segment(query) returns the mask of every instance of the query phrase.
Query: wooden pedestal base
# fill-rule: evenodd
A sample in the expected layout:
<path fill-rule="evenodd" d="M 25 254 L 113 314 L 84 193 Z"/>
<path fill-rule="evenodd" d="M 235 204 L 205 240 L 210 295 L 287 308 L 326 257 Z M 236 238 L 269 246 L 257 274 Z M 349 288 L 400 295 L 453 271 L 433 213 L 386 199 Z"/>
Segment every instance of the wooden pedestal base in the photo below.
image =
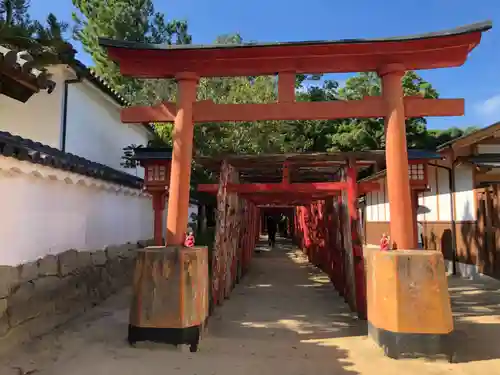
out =
<path fill-rule="evenodd" d="M 204 326 L 196 326 L 184 328 L 151 328 L 137 327 L 129 324 L 128 331 L 128 340 L 131 345 L 133 345 L 137 342 L 148 341 L 173 345 L 181 345 L 186 344 L 190 346 L 190 351 L 195 353 L 198 349 L 198 346 L 202 332 Z"/>
<path fill-rule="evenodd" d="M 455 346 L 453 342 L 454 336 L 453 332 L 446 334 L 427 334 L 409 333 L 393 332 L 375 327 L 369 322 L 368 327 L 369 337 L 375 341 L 384 351 L 385 355 L 393 359 L 398 359 L 402 357 L 410 358 L 423 357 L 432 357 L 440 355 L 446 356 L 451 363 L 455 354 Z"/>
<path fill-rule="evenodd" d="M 422 357 L 440 355 L 445 355 L 452 359 L 454 353 L 453 336 L 453 322 L 443 258 L 442 253 L 435 251 L 415 250 L 380 251 L 374 250 L 367 253 L 367 296 L 369 331 L 369 335 L 379 346 L 383 348 L 386 355 L 392 358 L 407 357 Z"/>
<path fill-rule="evenodd" d="M 133 296 L 130 313 L 129 335 L 128 339 L 131 344 L 140 341 L 153 341 L 177 345 L 182 344 L 189 344 L 192 351 L 196 351 L 202 329 L 208 316 L 208 270 L 207 247 L 197 247 L 189 248 L 178 246 L 167 247 L 155 246 L 145 248 L 138 251 L 134 275 Z"/>

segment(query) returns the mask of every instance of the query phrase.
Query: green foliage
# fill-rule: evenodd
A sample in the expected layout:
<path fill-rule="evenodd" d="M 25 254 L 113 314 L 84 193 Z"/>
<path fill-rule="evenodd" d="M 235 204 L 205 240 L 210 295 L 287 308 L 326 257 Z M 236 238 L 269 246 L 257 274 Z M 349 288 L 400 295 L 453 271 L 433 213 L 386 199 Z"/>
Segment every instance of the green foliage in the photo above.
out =
<path fill-rule="evenodd" d="M 70 44 L 64 39 L 64 32 L 68 29 L 68 24 L 58 20 L 54 14 L 49 13 L 44 23 L 31 19 L 28 12 L 30 4 L 29 0 L 0 0 L 0 45 L 6 46 L 17 51 L 28 51 L 35 59 L 37 66 L 42 67 L 51 64 L 66 62 L 74 57 L 75 52 Z"/>
<path fill-rule="evenodd" d="M 175 93 L 173 83 L 168 80 L 158 80 L 140 81 L 121 76 L 118 66 L 108 58 L 104 50 L 99 46 L 98 37 L 106 37 L 121 40 L 160 44 L 191 44 L 191 37 L 188 33 L 187 22 L 176 20 L 167 22 L 163 14 L 155 11 L 153 0 L 71 0 L 79 12 L 72 14 L 75 25 L 73 32 L 74 38 L 82 43 L 84 49 L 93 59 L 96 73 L 103 78 L 124 97 L 130 102 L 136 104 L 142 103 L 149 104 L 162 100 L 171 99 Z"/>
<path fill-rule="evenodd" d="M 72 0 L 80 13 L 73 16 L 76 22 L 74 34 L 94 60 L 97 72 L 132 103 L 153 103 L 163 100 L 175 99 L 176 86 L 169 80 L 135 80 L 122 77 L 116 65 L 110 61 L 98 44 L 98 37 L 105 37 L 151 43 L 191 43 L 186 21 L 167 22 L 164 15 L 155 11 L 152 0 Z M 341 151 L 356 150 L 383 149 L 385 145 L 383 119 L 350 119 L 311 121 L 260 121 L 253 123 L 208 123 L 195 125 L 194 147 L 198 155 L 210 155 L 228 153 L 256 153 Z M 217 103 L 267 103 L 277 101 L 276 77 L 272 76 L 254 77 L 201 78 L 198 90 L 198 100 L 212 100 Z M 366 96 L 376 96 L 381 94 L 381 81 L 375 73 L 361 73 L 345 81 L 343 88 L 334 80 L 320 81 L 320 75 L 298 75 L 296 79 L 297 101 L 359 100 Z M 425 118 L 411 118 L 406 122 L 408 146 L 414 148 L 435 149 L 436 145 L 463 134 L 459 128 L 445 131 L 428 131 Z M 428 98 L 438 98 L 438 93 L 433 87 L 414 72 L 410 71 L 402 78 L 405 95 L 418 95 Z M 150 145 L 172 145 L 172 124 L 155 124 L 155 131 L 157 136 Z M 241 44 L 243 40 L 240 34 L 228 34 L 217 37 L 216 44 Z M 193 180 L 206 181 L 210 176 L 203 171 L 193 170 Z M 318 82 L 315 86 L 306 88 L 306 82 Z M 130 146 L 126 151 L 125 163 L 131 152 Z"/>
<path fill-rule="evenodd" d="M 384 125 L 384 118 L 376 119 L 350 119 L 338 121 L 339 125 L 338 130 L 329 134 L 328 137 L 331 145 L 329 149 L 345 151 L 350 150 L 358 150 L 381 149 L 385 148 Z M 348 79 L 344 87 L 338 90 L 338 97 L 342 100 L 359 100 L 366 96 L 380 96 L 382 91 L 380 78 L 373 72 L 362 73 L 352 78 Z M 433 136 L 428 132 L 426 127 L 427 123 L 425 118 L 412 118 L 406 120 L 407 140 L 409 148 L 429 148 L 428 138 Z M 431 84 L 425 81 L 413 71 L 409 71 L 405 75 L 402 80 L 403 89 L 406 96 L 421 96 L 425 98 L 437 98 L 438 94 Z"/>

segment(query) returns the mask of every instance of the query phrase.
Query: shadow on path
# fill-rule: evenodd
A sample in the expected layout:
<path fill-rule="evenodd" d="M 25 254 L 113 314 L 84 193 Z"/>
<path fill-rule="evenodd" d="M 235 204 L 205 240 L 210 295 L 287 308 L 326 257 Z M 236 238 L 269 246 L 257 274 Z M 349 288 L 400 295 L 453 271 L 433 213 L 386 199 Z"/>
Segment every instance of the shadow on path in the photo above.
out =
<path fill-rule="evenodd" d="M 461 342 L 457 345 L 457 362 L 468 362 L 481 361 L 495 359 L 500 359 L 500 282 L 495 280 L 488 280 L 488 279 L 473 281 L 457 277 L 450 276 L 448 280 L 453 313 L 455 320 L 455 330 L 460 332 L 460 338 Z"/>
<path fill-rule="evenodd" d="M 334 289 L 328 277 L 309 264 L 306 257 L 287 240 L 278 239 L 276 247 L 271 249 L 261 242 L 257 248 L 260 252 L 255 254 L 250 271 L 232 293 L 230 299 L 217 309 L 209 324 L 209 337 L 203 346 L 210 347 L 212 343 L 229 340 L 240 348 L 225 348 L 229 351 L 246 352 L 253 356 L 278 357 L 285 361 L 295 358 L 304 358 L 316 364 L 316 368 L 311 368 L 316 374 L 330 371 L 330 374 L 353 374 L 358 373 L 344 368 L 352 364 L 346 361 L 347 353 L 327 341 L 341 337 L 361 336 L 366 334 L 366 323 L 358 320 L 351 314 L 348 307 Z"/>

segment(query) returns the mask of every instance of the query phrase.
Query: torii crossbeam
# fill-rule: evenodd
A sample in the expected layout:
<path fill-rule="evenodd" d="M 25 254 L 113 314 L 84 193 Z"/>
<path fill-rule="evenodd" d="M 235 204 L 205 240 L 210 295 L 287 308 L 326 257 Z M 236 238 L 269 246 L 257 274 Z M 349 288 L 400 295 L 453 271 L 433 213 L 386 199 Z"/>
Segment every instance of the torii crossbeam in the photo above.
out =
<path fill-rule="evenodd" d="M 193 123 L 198 122 L 317 119 L 330 119 L 356 117 L 384 117 L 386 121 L 386 165 L 391 219 L 391 235 L 399 248 L 413 249 L 418 244 L 412 229 L 415 220 L 410 209 L 411 205 L 405 125 L 405 118 L 427 116 L 459 116 L 464 114 L 463 99 L 429 99 L 404 97 L 401 79 L 405 71 L 462 66 L 468 55 L 480 42 L 482 33 L 491 28 L 491 23 L 485 22 L 442 32 L 384 39 L 351 39 L 350 40 L 256 44 L 196 46 L 153 45 L 105 39 L 100 39 L 100 45 L 106 48 L 110 57 L 119 64 L 122 75 L 141 78 L 175 78 L 178 83 L 178 99 L 176 104 L 164 103 L 154 107 L 134 107 L 122 110 L 122 121 L 130 122 L 174 121 L 173 154 L 167 224 L 167 244 L 181 245 L 188 218 L 190 169 L 192 159 Z M 382 95 L 355 101 L 342 101 L 311 103 L 295 103 L 295 74 L 360 72 L 376 71 L 382 79 Z M 278 74 L 278 102 L 266 104 L 216 104 L 204 101 L 196 102 L 197 83 L 200 77 L 254 76 Z"/>

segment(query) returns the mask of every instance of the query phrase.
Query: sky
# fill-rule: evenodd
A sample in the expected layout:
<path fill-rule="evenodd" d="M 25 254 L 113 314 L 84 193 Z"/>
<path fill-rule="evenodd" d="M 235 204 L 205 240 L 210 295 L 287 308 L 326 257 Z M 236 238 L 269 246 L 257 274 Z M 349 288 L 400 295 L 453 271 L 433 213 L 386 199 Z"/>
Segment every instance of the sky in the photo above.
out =
<path fill-rule="evenodd" d="M 500 120 L 500 0 L 352 0 L 348 1 L 328 0 L 245 0 L 154 0 L 156 10 L 165 13 L 167 19 L 180 19 L 188 21 L 189 29 L 195 44 L 205 44 L 213 42 L 218 35 L 238 33 L 247 41 L 273 42 L 402 36 L 448 29 L 485 20 L 493 20 L 493 29 L 483 35 L 481 43 L 470 55 L 463 67 L 418 72 L 436 88 L 442 98 L 465 98 L 465 117 L 428 118 L 428 128 L 439 129 L 451 127 L 486 126 Z M 44 19 L 48 12 L 53 12 L 59 19 L 71 22 L 71 15 L 75 10 L 70 0 L 31 0 L 30 11 L 34 19 Z M 74 44 L 79 52 L 77 57 L 87 65 L 92 66 L 92 60 L 82 52 L 80 46 Z M 347 75 L 333 75 L 329 78 L 344 82 Z"/>

